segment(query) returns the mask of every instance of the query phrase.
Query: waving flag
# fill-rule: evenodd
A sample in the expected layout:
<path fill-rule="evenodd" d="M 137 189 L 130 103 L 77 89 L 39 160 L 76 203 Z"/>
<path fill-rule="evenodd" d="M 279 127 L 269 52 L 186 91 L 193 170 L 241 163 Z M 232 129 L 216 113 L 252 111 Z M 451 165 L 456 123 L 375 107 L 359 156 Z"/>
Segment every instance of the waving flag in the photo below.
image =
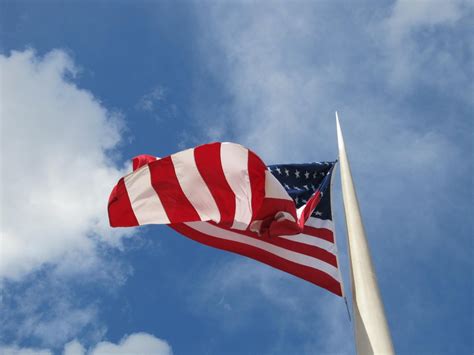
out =
<path fill-rule="evenodd" d="M 180 233 L 198 242 L 252 258 L 318 285 L 338 295 L 342 295 L 341 278 L 338 266 L 330 199 L 330 184 L 335 162 L 304 164 L 275 165 L 267 167 L 256 154 L 240 145 L 231 143 L 212 143 L 183 151 L 161 159 L 146 154 L 133 159 L 133 172 L 121 179 L 112 191 L 108 206 L 110 225 L 114 227 L 125 227 L 149 224 L 166 224 Z"/>

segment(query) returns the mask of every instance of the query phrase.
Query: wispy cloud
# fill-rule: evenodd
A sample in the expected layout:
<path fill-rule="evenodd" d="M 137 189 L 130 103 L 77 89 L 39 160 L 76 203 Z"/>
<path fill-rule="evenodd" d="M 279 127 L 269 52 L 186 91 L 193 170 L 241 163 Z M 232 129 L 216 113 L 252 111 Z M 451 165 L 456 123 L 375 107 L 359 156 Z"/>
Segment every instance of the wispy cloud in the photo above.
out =
<path fill-rule="evenodd" d="M 436 254 L 456 255 L 455 260 L 435 268 L 447 277 L 439 280 L 438 289 L 446 289 L 451 282 L 459 283 L 466 276 L 456 275 L 455 269 L 470 268 L 469 252 L 456 246 L 469 244 L 469 234 L 461 217 L 463 208 L 472 211 L 471 203 L 464 193 L 471 188 L 472 154 L 472 87 L 472 44 L 468 39 L 472 7 L 463 1 L 445 2 L 427 1 L 415 2 L 399 1 L 385 7 L 374 7 L 374 3 L 365 0 L 356 7 L 339 2 L 246 3 L 214 3 L 199 9 L 202 31 L 200 44 L 202 53 L 213 53 L 212 59 L 207 57 L 208 72 L 229 99 L 217 108 L 203 95 L 196 100 L 202 133 L 210 137 L 208 128 L 214 125 L 227 127 L 223 138 L 235 140 L 254 149 L 268 162 L 294 162 L 330 159 L 336 155 L 334 111 L 340 112 L 366 225 L 390 319 L 394 322 L 395 345 L 404 345 L 415 333 L 397 325 L 400 299 L 404 300 L 404 311 L 410 314 L 411 305 L 428 304 L 434 319 L 441 319 L 443 314 L 420 294 L 409 289 L 434 287 L 418 276 L 432 269 Z M 420 328 L 436 326 L 421 315 L 411 321 Z M 456 245 L 444 243 L 446 235 L 455 235 Z M 345 334 L 335 333 L 334 344 L 343 343 Z M 453 299 L 456 295 L 443 291 L 443 297 Z M 212 111 L 204 111 L 203 107 L 215 107 Z M 397 279 L 405 279 L 399 288 Z M 431 295 L 435 304 L 439 295 Z M 459 332 L 448 335 L 454 339 Z"/>
<path fill-rule="evenodd" d="M 474 73 L 471 65 L 464 65 L 472 55 L 474 48 L 472 41 L 465 41 L 464 30 L 472 20 L 474 5 L 469 1 L 464 0 L 444 1 L 416 1 L 398 0 L 393 5 L 388 16 L 381 21 L 376 29 L 384 51 L 384 57 L 389 83 L 399 89 L 408 90 L 417 82 L 441 91 L 446 95 L 455 95 L 470 103 L 474 87 L 471 79 Z M 453 88 L 457 86 L 464 89 L 451 92 L 446 88 Z M 381 34 L 386 39 L 382 43 Z"/>
<path fill-rule="evenodd" d="M 79 268 L 74 271 L 56 265 L 43 268 L 39 271 L 31 273 L 20 281 L 4 281 L 2 292 L 2 312 L 0 316 L 0 342 L 23 344 L 36 344 L 54 349 L 62 347 L 66 342 L 75 337 L 79 337 L 89 344 L 101 340 L 107 330 L 107 326 L 100 317 L 101 297 L 105 296 L 112 297 L 123 284 L 132 271 L 130 267 L 120 262 L 117 258 L 110 254 L 107 259 L 96 263 L 93 270 Z M 90 289 L 94 289 L 94 295 L 86 296 Z"/>
<path fill-rule="evenodd" d="M 271 346 L 263 352 L 270 354 L 286 354 L 290 353 L 309 354 L 316 352 L 326 354 L 354 354 L 354 349 L 350 341 L 341 342 L 340 339 L 352 339 L 349 322 L 343 300 L 333 296 L 303 281 L 255 261 L 238 257 L 229 262 L 222 262 L 214 266 L 211 271 L 196 280 L 189 301 L 194 312 L 212 318 L 214 322 L 219 322 L 219 328 L 225 332 L 234 334 L 243 329 L 256 317 L 268 326 L 268 331 L 275 334 Z M 295 344 L 288 339 L 296 331 L 305 342 Z M 263 309 L 272 313 L 264 313 Z"/>
<path fill-rule="evenodd" d="M 157 86 L 150 91 L 142 96 L 139 100 L 136 105 L 136 109 L 147 113 L 151 115 L 158 121 L 163 121 L 176 118 L 178 111 L 178 107 L 173 103 L 169 102 L 168 94 L 168 90 L 162 86 Z"/>

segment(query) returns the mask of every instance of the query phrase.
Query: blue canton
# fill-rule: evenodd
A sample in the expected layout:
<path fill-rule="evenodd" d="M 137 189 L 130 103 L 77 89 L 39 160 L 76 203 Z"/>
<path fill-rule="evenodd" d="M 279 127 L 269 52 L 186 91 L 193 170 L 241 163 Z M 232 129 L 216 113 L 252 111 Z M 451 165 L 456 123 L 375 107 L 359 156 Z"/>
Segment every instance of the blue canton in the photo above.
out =
<path fill-rule="evenodd" d="M 332 162 L 326 162 L 302 164 L 287 164 L 271 165 L 266 168 L 275 176 L 295 202 L 297 208 L 303 206 L 317 190 L 321 191 L 322 195 L 321 200 L 311 215 L 321 219 L 332 219 L 330 191 L 331 177 L 336 161 Z"/>

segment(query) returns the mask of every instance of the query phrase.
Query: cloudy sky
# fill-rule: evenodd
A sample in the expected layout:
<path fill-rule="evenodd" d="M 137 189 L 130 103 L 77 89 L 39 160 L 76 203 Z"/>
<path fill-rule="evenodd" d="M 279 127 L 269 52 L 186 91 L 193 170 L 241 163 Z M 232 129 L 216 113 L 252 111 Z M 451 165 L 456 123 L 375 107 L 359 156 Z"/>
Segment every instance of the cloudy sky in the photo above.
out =
<path fill-rule="evenodd" d="M 67 355 L 117 353 L 176 354 L 355 354 L 353 333 L 343 300 L 306 282 L 248 259 L 199 245 L 162 226 L 111 230 L 105 212 L 108 196 L 117 179 L 130 170 L 129 158 L 139 154 L 165 156 L 194 145 L 218 140 L 242 143 L 258 153 L 268 164 L 332 160 L 337 156 L 334 111 L 338 109 L 396 352 L 400 354 L 472 354 L 473 348 L 473 113 L 473 2 L 460 0 L 334 1 L 251 2 L 85 1 L 4 1 L 0 2 L 1 225 L 0 248 L 0 354 L 63 354 Z M 334 186 L 334 207 L 340 257 L 346 292 L 350 293 L 344 219 L 338 174 Z"/>

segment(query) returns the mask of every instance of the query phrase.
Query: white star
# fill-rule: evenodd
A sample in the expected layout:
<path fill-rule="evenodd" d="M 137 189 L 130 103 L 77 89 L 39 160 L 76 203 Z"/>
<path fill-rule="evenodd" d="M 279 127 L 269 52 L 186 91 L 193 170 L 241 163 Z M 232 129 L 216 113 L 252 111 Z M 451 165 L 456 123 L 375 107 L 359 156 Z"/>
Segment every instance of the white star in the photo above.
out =
<path fill-rule="evenodd" d="M 308 201 L 303 199 L 302 201 L 304 204 L 308 203 L 306 202 Z"/>
<path fill-rule="evenodd" d="M 296 178 L 300 178 L 300 171 L 296 170 L 295 169 L 295 174 Z"/>
<path fill-rule="evenodd" d="M 303 187 L 307 190 L 309 190 L 309 189 L 308 185 L 304 185 Z"/>
<path fill-rule="evenodd" d="M 285 187 L 288 191 L 290 188 L 290 186 L 286 184 L 284 184 Z"/>
<path fill-rule="evenodd" d="M 318 211 L 317 212 L 316 210 L 315 215 L 320 216 L 322 215 L 322 213 Z"/>
<path fill-rule="evenodd" d="M 305 175 L 306 179 L 308 179 L 310 174 L 307 170 L 304 175 Z"/>
<path fill-rule="evenodd" d="M 289 170 L 287 169 L 283 170 L 285 171 L 286 176 L 289 176 Z"/>
<path fill-rule="evenodd" d="M 295 199 L 296 204 L 300 203 L 299 202 L 299 198 L 297 196 Z"/>
<path fill-rule="evenodd" d="M 280 168 L 276 168 L 275 170 L 281 175 L 282 174 Z"/>
<path fill-rule="evenodd" d="M 313 175 L 313 178 L 316 178 L 317 174 L 317 173 L 316 171 Z"/>
<path fill-rule="evenodd" d="M 311 185 L 312 190 L 316 190 L 315 186 L 312 184 Z"/>

